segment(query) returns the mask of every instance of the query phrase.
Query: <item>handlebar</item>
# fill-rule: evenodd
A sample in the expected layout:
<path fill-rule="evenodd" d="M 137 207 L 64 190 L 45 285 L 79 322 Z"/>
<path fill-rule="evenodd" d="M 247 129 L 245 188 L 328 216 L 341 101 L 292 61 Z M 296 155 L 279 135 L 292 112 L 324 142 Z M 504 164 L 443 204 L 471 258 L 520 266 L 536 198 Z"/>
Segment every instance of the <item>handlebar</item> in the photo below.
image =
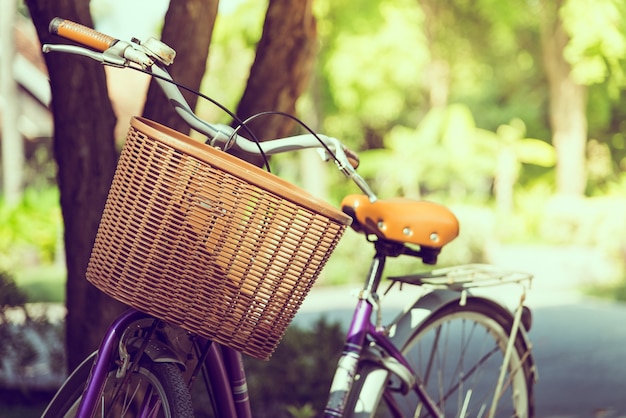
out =
<path fill-rule="evenodd" d="M 148 70 L 169 100 L 175 111 L 193 129 L 207 136 L 209 145 L 226 151 L 233 148 L 249 154 L 258 155 L 262 152 L 269 155 L 310 148 L 323 150 L 325 160 L 333 159 L 340 171 L 354 182 L 369 198 L 373 202 L 377 197 L 366 182 L 355 170 L 359 163 L 358 155 L 347 148 L 338 139 L 316 134 L 305 134 L 256 143 L 237 134 L 235 129 L 227 125 L 213 124 L 203 120 L 194 113 L 165 67 L 171 64 L 175 56 L 175 51 L 160 41 L 151 38 L 144 42 L 134 39 L 130 43 L 122 41 L 77 23 L 57 17 L 52 20 L 49 26 L 50 32 L 75 42 L 82 46 L 45 44 L 42 49 L 44 53 L 57 52 L 85 56 L 110 66 L 132 68 L 138 66 L 144 70 Z"/>
<path fill-rule="evenodd" d="M 49 33 L 60 36 L 80 44 L 87 46 L 96 50 L 102 52 L 112 47 L 119 40 L 83 25 L 57 17 L 49 23 Z"/>

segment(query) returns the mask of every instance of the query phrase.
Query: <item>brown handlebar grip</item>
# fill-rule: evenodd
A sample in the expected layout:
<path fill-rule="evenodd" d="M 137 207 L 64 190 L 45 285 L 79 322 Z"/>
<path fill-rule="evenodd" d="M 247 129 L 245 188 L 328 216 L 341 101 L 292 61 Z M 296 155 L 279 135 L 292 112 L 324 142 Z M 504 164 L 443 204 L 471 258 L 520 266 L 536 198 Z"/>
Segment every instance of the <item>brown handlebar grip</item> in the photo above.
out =
<path fill-rule="evenodd" d="M 350 164 L 354 169 L 358 168 L 359 164 L 360 164 L 360 160 L 357 154 L 353 151 L 344 146 L 343 150 Z"/>
<path fill-rule="evenodd" d="M 50 22 L 49 29 L 50 33 L 57 35 L 102 52 L 114 45 L 118 40 L 88 27 L 68 20 L 56 17 Z"/>

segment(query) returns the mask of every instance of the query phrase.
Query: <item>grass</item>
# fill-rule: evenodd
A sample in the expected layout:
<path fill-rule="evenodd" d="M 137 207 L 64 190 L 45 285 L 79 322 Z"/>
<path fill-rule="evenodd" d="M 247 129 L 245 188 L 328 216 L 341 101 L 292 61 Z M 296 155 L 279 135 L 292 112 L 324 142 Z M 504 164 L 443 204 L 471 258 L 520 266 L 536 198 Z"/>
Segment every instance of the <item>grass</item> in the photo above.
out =
<path fill-rule="evenodd" d="M 66 271 L 64 266 L 51 265 L 47 266 L 41 266 L 23 269 L 15 273 L 15 281 L 18 287 L 26 293 L 29 302 L 34 303 L 38 302 L 45 303 L 65 303 L 65 293 Z"/>
<path fill-rule="evenodd" d="M 603 284 L 597 284 L 590 287 L 586 289 L 586 293 L 592 296 L 600 298 L 607 299 L 619 302 L 626 302 L 626 276 L 621 280 L 613 283 Z"/>

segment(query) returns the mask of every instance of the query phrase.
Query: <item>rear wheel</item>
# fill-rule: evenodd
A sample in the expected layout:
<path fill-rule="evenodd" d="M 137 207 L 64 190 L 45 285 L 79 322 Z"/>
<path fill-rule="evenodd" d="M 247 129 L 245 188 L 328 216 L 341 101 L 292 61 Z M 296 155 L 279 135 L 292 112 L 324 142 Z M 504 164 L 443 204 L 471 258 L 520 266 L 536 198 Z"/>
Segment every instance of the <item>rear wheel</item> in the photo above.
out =
<path fill-rule="evenodd" d="M 178 366 L 170 363 L 156 363 L 149 361 L 142 361 L 137 369 L 127 372 L 127 376 L 118 378 L 116 374 L 116 370 L 112 370 L 108 375 L 104 391 L 97 409 L 96 417 L 144 417 L 181 418 L 193 417 L 193 411 L 189 391 Z M 43 417 L 75 417 L 82 397 L 82 391 L 85 385 L 91 363 L 86 361 L 76 370 L 52 401 L 44 413 Z"/>
<path fill-rule="evenodd" d="M 502 366 L 511 328 L 511 319 L 489 305 L 477 300 L 469 300 L 465 307 L 455 303 L 436 312 L 420 326 L 402 349 L 403 354 L 424 385 L 426 392 L 446 417 L 487 417 L 493 404 L 494 395 Z M 404 395 L 398 378 L 376 367 L 371 363 L 364 362 L 361 367 L 349 410 L 354 412 L 353 417 L 427 417 L 431 416 L 414 391 Z M 534 406 L 532 391 L 533 372 L 527 359 L 527 347 L 519 334 L 515 340 L 510 359 L 507 365 L 501 393 L 497 400 L 494 417 L 532 417 Z"/>

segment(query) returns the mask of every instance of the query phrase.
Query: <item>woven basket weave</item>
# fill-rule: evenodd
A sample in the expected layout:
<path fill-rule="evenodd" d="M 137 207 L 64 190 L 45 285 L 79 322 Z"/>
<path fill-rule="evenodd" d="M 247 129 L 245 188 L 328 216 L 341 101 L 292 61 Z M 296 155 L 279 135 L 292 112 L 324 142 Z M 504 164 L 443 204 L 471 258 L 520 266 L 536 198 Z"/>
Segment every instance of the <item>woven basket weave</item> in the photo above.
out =
<path fill-rule="evenodd" d="M 350 221 L 348 216 L 273 175 L 152 121 L 134 117 L 111 187 L 87 270 L 87 279 L 106 294 L 135 308 L 259 359 L 269 359 Z"/>

